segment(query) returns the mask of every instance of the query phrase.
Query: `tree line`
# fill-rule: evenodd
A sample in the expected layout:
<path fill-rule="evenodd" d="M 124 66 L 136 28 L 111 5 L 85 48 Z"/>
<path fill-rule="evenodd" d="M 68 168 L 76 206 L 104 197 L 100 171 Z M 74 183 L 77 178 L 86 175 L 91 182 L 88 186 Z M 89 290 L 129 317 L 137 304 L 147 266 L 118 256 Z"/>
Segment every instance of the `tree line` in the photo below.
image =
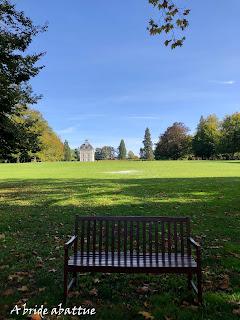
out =
<path fill-rule="evenodd" d="M 18 131 L 14 133 L 13 137 L 17 136 L 17 140 L 10 145 L 0 146 L 0 162 L 19 162 L 42 161 L 60 161 L 64 159 L 64 146 L 61 140 L 49 125 L 40 112 L 36 110 L 28 108 L 23 108 L 19 113 L 11 116 L 11 122 Z M 9 146 L 8 149 L 4 146 Z"/>
<path fill-rule="evenodd" d="M 95 152 L 95 160 L 114 160 L 116 159 L 123 160 L 127 159 L 132 160 L 172 160 L 189 159 L 187 160 L 224 159 L 229 160 L 240 159 L 240 112 L 237 112 L 230 115 L 228 115 L 221 121 L 213 114 L 206 117 L 201 117 L 196 129 L 196 131 L 192 136 L 189 132 L 189 128 L 182 122 L 175 122 L 164 131 L 159 137 L 158 141 L 154 144 L 151 137 L 150 129 L 146 128 L 143 141 L 143 147 L 140 147 L 139 156 L 135 155 L 132 151 L 127 152 L 125 141 L 122 139 L 117 149 L 111 146 L 105 146 L 101 148 L 97 148 Z"/>
<path fill-rule="evenodd" d="M 240 112 L 237 112 L 230 115 L 228 115 L 221 121 L 213 114 L 206 117 L 201 117 L 194 135 L 189 135 L 189 130 L 185 124 L 181 122 L 176 122 L 167 128 L 165 132 L 160 135 L 154 149 L 150 134 L 149 129 L 146 129 L 145 136 L 143 143 L 144 147 L 140 149 L 140 159 L 151 160 L 155 159 L 158 160 L 199 159 L 240 159 Z"/>

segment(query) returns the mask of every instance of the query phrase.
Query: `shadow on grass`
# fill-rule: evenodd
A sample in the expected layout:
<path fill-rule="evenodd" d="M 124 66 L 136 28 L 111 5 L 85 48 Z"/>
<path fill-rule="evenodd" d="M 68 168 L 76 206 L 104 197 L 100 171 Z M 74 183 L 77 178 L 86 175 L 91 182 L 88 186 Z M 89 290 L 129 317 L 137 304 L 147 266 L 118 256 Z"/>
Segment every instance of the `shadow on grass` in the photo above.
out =
<path fill-rule="evenodd" d="M 206 271 L 205 280 L 210 282 L 212 273 L 216 279 L 226 272 L 230 277 L 232 291 L 226 292 L 224 300 L 215 283 L 210 289 L 205 289 L 208 293 L 213 292 L 217 297 L 214 304 L 211 297 L 205 306 L 209 319 L 214 319 L 213 310 L 220 310 L 224 315 L 223 319 L 232 319 L 232 315 L 229 305 L 234 294 L 238 295 L 239 275 L 236 259 L 232 254 L 234 248 L 239 250 L 240 184 L 240 177 L 233 178 L 183 178 L 165 179 L 161 178 L 151 179 L 68 179 L 14 180 L 0 183 L 0 233 L 4 234 L 3 247 L 0 253 L 1 266 L 9 266 L 2 269 L 0 280 L 0 289 L 4 291 L 8 288 L 20 287 L 26 283 L 13 283 L 8 276 L 17 271 L 28 271 L 32 273 L 32 280 L 25 279 L 30 291 L 21 295 L 17 289 L 14 295 L 3 299 L 5 305 L 12 304 L 22 297 L 29 299 L 33 303 L 41 304 L 45 300 L 50 305 L 55 305 L 61 301 L 62 283 L 63 243 L 72 232 L 75 215 L 166 215 L 179 216 L 186 215 L 191 217 L 193 234 L 198 236 L 203 245 L 203 266 Z M 185 286 L 185 280 L 180 277 L 172 279 L 143 276 L 126 276 L 114 275 L 109 278 L 99 275 L 99 285 L 94 282 L 95 277 L 89 276 L 82 280 L 81 295 L 82 299 L 93 299 L 96 303 L 99 298 L 103 300 L 103 304 L 99 307 L 101 318 L 112 318 L 105 307 L 115 303 L 112 314 L 116 314 L 119 307 L 123 315 L 118 319 L 135 319 L 122 311 L 122 301 L 129 301 L 133 308 L 139 310 L 146 299 L 152 301 L 156 316 L 166 308 L 166 301 L 174 311 L 172 316 L 182 318 L 200 319 L 203 314 L 199 311 L 187 314 L 180 307 L 181 301 L 188 298 Z M 136 292 L 136 288 L 146 282 L 150 283 L 155 294 L 148 296 L 139 296 Z M 97 286 L 100 297 L 91 298 L 88 292 Z M 160 311 L 157 306 L 163 300 Z M 225 246 L 230 243 L 230 250 Z M 116 283 L 116 290 L 112 284 Z M 40 292 L 39 288 L 46 288 Z"/>

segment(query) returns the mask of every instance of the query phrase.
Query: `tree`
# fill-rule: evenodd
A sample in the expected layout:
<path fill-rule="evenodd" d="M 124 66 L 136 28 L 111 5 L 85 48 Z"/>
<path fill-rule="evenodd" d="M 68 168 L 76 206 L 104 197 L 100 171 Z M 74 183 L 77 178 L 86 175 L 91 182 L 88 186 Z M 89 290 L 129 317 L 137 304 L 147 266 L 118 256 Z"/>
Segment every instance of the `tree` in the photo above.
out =
<path fill-rule="evenodd" d="M 11 119 L 12 129 L 15 128 L 15 134 L 16 138 L 14 152 L 8 153 L 10 154 L 5 154 L 5 160 L 12 162 L 28 162 L 32 160 L 32 159 L 36 159 L 37 152 L 41 150 L 41 132 L 38 127 L 39 125 L 38 118 L 34 116 L 34 110 L 26 108 L 17 115 L 12 116 Z"/>
<path fill-rule="evenodd" d="M 172 126 L 168 127 L 166 131 L 159 137 L 159 141 L 156 145 L 155 153 L 155 157 L 157 160 L 164 159 L 170 159 L 175 160 L 184 158 L 185 156 L 189 154 L 190 150 L 191 143 L 191 139 L 190 135 L 188 135 L 189 130 L 183 123 L 179 122 L 175 122 Z"/>
<path fill-rule="evenodd" d="M 135 155 L 133 151 L 130 150 L 128 153 L 127 159 L 128 158 L 130 160 L 137 160 L 138 158 L 139 157 Z"/>
<path fill-rule="evenodd" d="M 47 121 L 43 118 L 42 114 L 38 111 L 33 109 L 29 109 L 28 111 L 29 117 L 31 117 L 35 122 L 35 124 L 33 128 L 33 131 L 38 133 L 39 135 L 39 148 L 40 150 L 35 154 L 36 160 L 41 161 L 61 161 L 63 158 L 63 144 L 59 137 L 57 135 L 49 125 Z"/>
<path fill-rule="evenodd" d="M 203 159 L 208 159 L 214 156 L 218 153 L 219 142 L 220 138 L 220 124 L 218 118 L 214 115 L 209 115 L 205 120 L 202 116 L 200 119 L 199 123 L 197 127 L 197 131 L 194 137 L 193 136 L 193 141 L 192 146 L 195 156 L 200 157 Z"/>
<path fill-rule="evenodd" d="M 50 127 L 47 121 L 45 120 L 40 112 L 31 108 L 26 108 L 17 115 L 12 116 L 12 124 L 15 123 L 15 130 L 19 131 L 16 135 L 17 139 L 19 139 L 15 141 L 15 146 L 14 151 L 4 155 L 6 156 L 1 160 L 6 160 L 12 162 L 27 162 L 32 160 L 41 161 L 59 161 L 63 159 L 63 144 L 59 137 L 56 134 Z"/>
<path fill-rule="evenodd" d="M 186 38 L 182 36 L 182 32 L 188 27 L 189 23 L 187 19 L 188 15 L 190 14 L 190 10 L 187 8 L 181 8 L 176 5 L 177 0 L 147 0 L 152 5 L 159 11 L 160 19 L 157 23 L 152 19 L 150 20 L 148 28 L 150 35 L 157 35 L 164 34 L 168 36 L 164 42 L 165 46 L 169 46 L 173 49 L 180 46 L 181 47 Z"/>
<path fill-rule="evenodd" d="M 118 157 L 121 161 L 122 160 L 126 159 L 126 156 L 127 152 L 124 140 L 122 139 L 120 142 L 120 144 L 118 148 L 118 153 L 119 151 Z"/>
<path fill-rule="evenodd" d="M 73 157 L 71 157 L 75 160 L 73 161 L 80 161 L 80 152 L 78 148 L 75 148 L 73 151 Z"/>
<path fill-rule="evenodd" d="M 220 146 L 222 153 L 229 153 L 233 159 L 234 153 L 239 152 L 240 152 L 240 112 L 238 112 L 234 113 L 234 114 L 226 116 L 223 121 L 221 125 L 221 144 Z"/>
<path fill-rule="evenodd" d="M 101 148 L 96 148 L 95 153 L 95 159 L 98 160 L 112 160 L 116 158 L 116 150 L 111 146 L 105 146 Z"/>
<path fill-rule="evenodd" d="M 95 151 L 95 160 L 102 160 L 102 149 L 100 148 L 96 148 Z"/>
<path fill-rule="evenodd" d="M 65 140 L 64 143 L 64 161 L 71 161 L 71 150 L 70 148 L 67 140 Z"/>
<path fill-rule="evenodd" d="M 17 11 L 14 5 L 7 0 L 0 0 L 0 85 L 0 141 L 1 151 L 0 157 L 5 158 L 13 153 L 17 153 L 19 149 L 19 141 L 21 141 L 21 137 L 25 136 L 24 131 L 27 127 L 23 126 L 17 127 L 15 120 L 11 117 L 19 115 L 23 110 L 27 108 L 26 106 L 37 102 L 39 96 L 34 95 L 30 85 L 29 80 L 37 75 L 43 66 L 35 66 L 43 54 L 27 54 L 27 50 L 33 39 L 37 34 L 46 30 L 46 27 L 35 26 L 31 20 L 25 16 L 23 12 Z"/>
<path fill-rule="evenodd" d="M 102 160 L 114 160 L 116 157 L 116 151 L 114 147 L 110 146 L 104 146 L 103 148 L 102 146 L 101 152 Z"/>
<path fill-rule="evenodd" d="M 153 148 L 153 144 L 151 138 L 151 136 L 149 128 L 146 128 L 143 142 L 144 148 L 140 149 L 140 156 L 142 159 L 149 160 L 153 160 L 154 158 Z"/>

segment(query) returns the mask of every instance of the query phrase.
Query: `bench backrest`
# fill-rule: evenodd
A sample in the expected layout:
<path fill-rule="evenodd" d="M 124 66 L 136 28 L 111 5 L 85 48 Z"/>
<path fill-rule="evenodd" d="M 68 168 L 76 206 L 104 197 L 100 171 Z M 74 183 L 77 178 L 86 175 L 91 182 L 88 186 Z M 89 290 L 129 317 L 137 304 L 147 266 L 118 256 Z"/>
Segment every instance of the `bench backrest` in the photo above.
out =
<path fill-rule="evenodd" d="M 75 234 L 78 235 L 78 245 L 80 252 L 95 254 L 103 254 L 110 257 L 113 254 L 121 252 L 145 256 L 147 254 L 163 254 L 178 253 L 191 255 L 191 249 L 187 239 L 190 235 L 190 221 L 189 217 L 166 217 L 120 216 L 76 216 L 75 229 Z"/>

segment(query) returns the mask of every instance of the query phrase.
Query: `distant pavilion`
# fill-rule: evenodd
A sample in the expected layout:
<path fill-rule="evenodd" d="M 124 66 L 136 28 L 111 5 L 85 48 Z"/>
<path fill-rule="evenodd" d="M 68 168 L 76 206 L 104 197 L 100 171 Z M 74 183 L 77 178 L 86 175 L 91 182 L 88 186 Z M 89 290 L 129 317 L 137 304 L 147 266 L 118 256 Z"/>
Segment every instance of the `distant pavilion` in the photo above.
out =
<path fill-rule="evenodd" d="M 94 162 L 95 160 L 95 151 L 93 147 L 89 142 L 88 140 L 84 140 L 86 141 L 81 145 L 79 149 L 80 153 L 80 162 Z"/>

